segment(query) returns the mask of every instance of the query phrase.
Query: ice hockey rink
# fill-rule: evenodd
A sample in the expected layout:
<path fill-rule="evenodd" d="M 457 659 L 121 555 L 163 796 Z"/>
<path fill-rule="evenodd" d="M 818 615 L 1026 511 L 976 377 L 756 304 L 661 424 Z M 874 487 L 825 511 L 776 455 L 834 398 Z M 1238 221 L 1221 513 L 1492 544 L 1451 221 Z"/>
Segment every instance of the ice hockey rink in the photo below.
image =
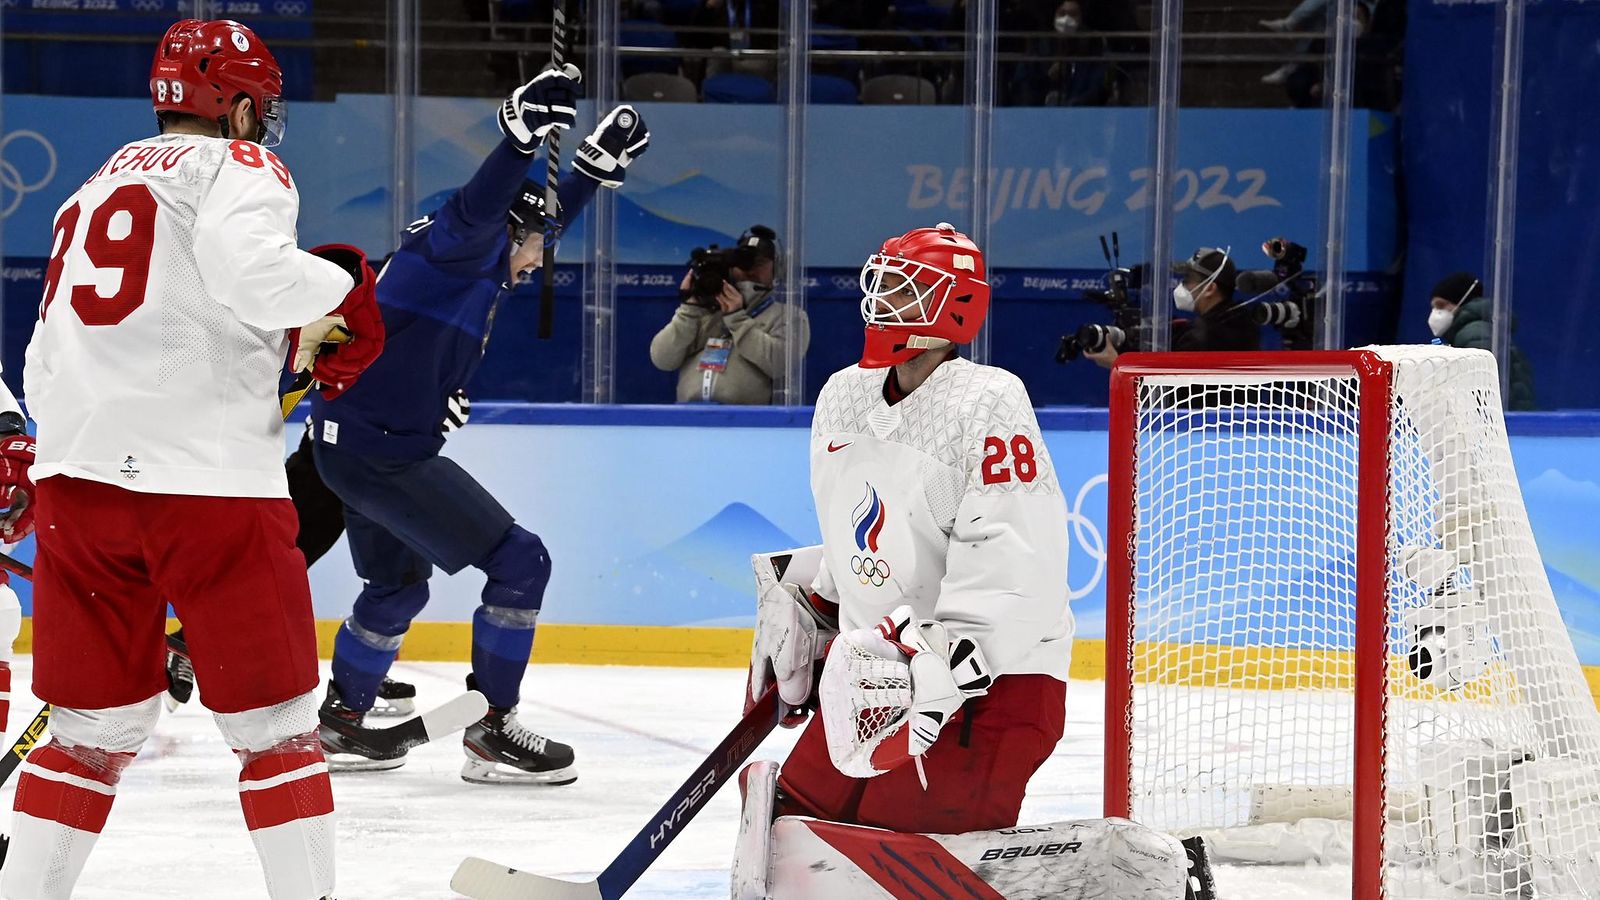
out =
<path fill-rule="evenodd" d="M 461 741 L 449 738 L 415 749 L 405 767 L 388 772 L 338 774 L 333 781 L 339 819 L 338 894 L 340 900 L 457 897 L 447 884 L 459 860 L 470 854 L 547 875 L 589 878 L 605 866 L 731 727 L 740 714 L 745 672 L 733 669 L 534 665 L 525 681 L 522 708 L 530 725 L 577 748 L 579 782 L 565 787 L 477 786 L 460 781 Z M 74 895 L 81 900 L 131 900 L 135 898 L 262 898 L 266 892 L 233 790 L 238 768 L 203 707 L 194 702 L 165 717 L 124 777 L 110 819 Z M 1076 680 L 1069 686 L 1067 731 L 1055 754 L 1033 780 L 1022 816 L 1024 824 L 1100 815 L 1103 683 Z M 738 791 L 719 792 L 628 896 L 642 898 L 725 898 L 738 814 Z M 1227 868 L 1216 871 L 1222 897 L 1251 900 L 1348 896 L 1347 875 L 1321 868 Z M 448 699 L 462 689 L 467 664 L 400 662 L 391 674 L 418 687 L 420 709 Z M 28 689 L 32 660 L 24 655 L 15 662 L 10 740 L 39 708 Z M 778 729 L 759 749 L 756 756 L 782 759 L 798 733 Z M 16 777 L 0 793 L 8 810 Z"/>

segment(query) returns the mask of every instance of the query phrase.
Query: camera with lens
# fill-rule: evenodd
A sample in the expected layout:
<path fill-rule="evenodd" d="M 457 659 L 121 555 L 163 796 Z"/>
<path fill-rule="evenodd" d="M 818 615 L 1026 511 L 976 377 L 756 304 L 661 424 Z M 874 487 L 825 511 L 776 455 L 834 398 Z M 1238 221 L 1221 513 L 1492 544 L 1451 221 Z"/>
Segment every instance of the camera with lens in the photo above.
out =
<path fill-rule="evenodd" d="M 718 308 L 717 298 L 725 282 L 731 283 L 730 267 L 748 268 L 754 263 L 754 253 L 748 249 L 741 247 L 721 248 L 714 244 L 709 249 L 696 247 L 692 250 L 689 262 L 690 270 L 690 283 L 686 300 L 690 304 L 711 309 Z"/>
<path fill-rule="evenodd" d="M 1111 324 L 1089 323 L 1080 326 L 1073 335 L 1062 335 L 1055 357 L 1056 361 L 1063 364 L 1077 358 L 1085 352 L 1100 353 L 1109 345 L 1121 352 L 1136 350 L 1144 344 L 1145 330 L 1140 307 L 1130 296 L 1130 292 L 1136 292 L 1142 287 L 1145 267 L 1128 268 L 1120 266 L 1120 251 L 1117 234 L 1113 231 L 1111 244 L 1108 248 L 1105 237 L 1100 238 L 1103 253 L 1109 265 L 1106 290 L 1084 290 L 1084 298 L 1109 308 L 1113 320 Z"/>
<path fill-rule="evenodd" d="M 709 248 L 693 248 L 690 258 L 690 283 L 684 302 L 710 309 L 718 308 L 717 298 L 725 281 L 730 284 L 735 280 L 729 270 L 735 268 L 749 274 L 764 260 L 771 260 L 775 269 L 780 267 L 781 251 L 776 232 L 766 226 L 757 224 L 752 226 L 741 234 L 732 247 L 722 248 L 713 243 Z"/>
<path fill-rule="evenodd" d="M 1253 321 L 1260 326 L 1270 326 L 1279 331 L 1285 349 L 1311 349 L 1314 345 L 1315 303 L 1319 288 L 1316 278 L 1306 273 L 1303 268 L 1307 255 L 1307 248 L 1281 237 L 1267 240 L 1261 246 L 1263 253 L 1274 261 L 1270 270 L 1248 270 L 1240 272 L 1237 278 L 1236 292 L 1243 295 Z"/>

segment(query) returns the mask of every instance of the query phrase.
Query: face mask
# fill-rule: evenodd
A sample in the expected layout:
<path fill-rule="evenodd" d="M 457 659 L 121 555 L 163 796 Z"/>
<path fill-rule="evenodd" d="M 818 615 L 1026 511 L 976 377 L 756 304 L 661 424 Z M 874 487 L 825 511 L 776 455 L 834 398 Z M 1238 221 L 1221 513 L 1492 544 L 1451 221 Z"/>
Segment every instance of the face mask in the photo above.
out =
<path fill-rule="evenodd" d="M 1070 33 L 1074 32 L 1078 29 L 1079 25 L 1077 18 L 1069 14 L 1062 14 L 1055 17 L 1054 24 L 1056 31 L 1062 33 Z"/>
<path fill-rule="evenodd" d="M 1428 318 L 1428 324 L 1431 332 L 1437 337 L 1442 337 L 1449 329 L 1454 320 L 1455 310 L 1449 309 L 1433 309 Z"/>
<path fill-rule="evenodd" d="M 746 310 L 752 308 L 757 302 L 771 292 L 771 287 L 752 281 L 742 280 L 734 283 L 734 287 L 743 299 Z"/>
<path fill-rule="evenodd" d="M 1195 308 L 1196 298 L 1184 284 L 1178 284 L 1173 291 L 1173 296 L 1174 302 L 1178 310 L 1186 312 L 1192 312 Z"/>

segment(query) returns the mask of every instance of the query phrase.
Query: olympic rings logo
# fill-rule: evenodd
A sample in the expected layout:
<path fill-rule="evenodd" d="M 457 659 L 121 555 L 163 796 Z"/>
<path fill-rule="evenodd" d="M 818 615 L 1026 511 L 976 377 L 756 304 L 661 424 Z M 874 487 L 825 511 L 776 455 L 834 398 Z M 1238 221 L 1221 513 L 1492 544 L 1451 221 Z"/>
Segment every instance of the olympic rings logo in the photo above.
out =
<path fill-rule="evenodd" d="M 307 4 L 304 2 L 295 2 L 295 0 L 279 0 L 274 5 L 274 9 L 277 14 L 283 16 L 303 16 L 307 10 Z"/>
<path fill-rule="evenodd" d="M 1086 497 L 1095 487 L 1107 484 L 1109 478 L 1105 473 L 1089 478 L 1082 486 L 1067 513 L 1067 521 L 1073 537 L 1080 548 L 1095 561 L 1094 576 L 1079 590 L 1068 586 L 1068 600 L 1076 600 L 1086 596 L 1100 586 L 1106 567 L 1106 550 L 1104 538 L 1095 522 L 1082 512 Z"/>
<path fill-rule="evenodd" d="M 858 287 L 858 279 L 847 276 L 837 275 L 832 277 L 832 283 L 835 289 L 842 290 L 849 290 Z"/>
<path fill-rule="evenodd" d="M 20 205 L 25 195 L 40 190 L 52 181 L 57 169 L 57 153 L 46 138 L 37 132 L 29 130 L 19 130 L 0 137 L 0 220 L 9 217 Z M 13 143 L 25 138 L 36 142 L 43 152 L 43 175 L 27 181 L 18 165 L 6 158 L 6 151 Z"/>
<path fill-rule="evenodd" d="M 160 11 L 165 5 L 163 0 L 132 0 L 132 8 L 137 11 L 152 12 Z"/>
<path fill-rule="evenodd" d="M 558 269 L 553 276 L 553 283 L 558 286 L 563 287 L 568 287 L 575 283 L 576 277 L 571 271 L 563 271 Z"/>
<path fill-rule="evenodd" d="M 860 584 L 876 587 L 882 587 L 892 575 L 890 565 L 886 559 L 876 559 L 872 557 L 854 556 L 851 562 L 851 570 L 857 577 Z"/>

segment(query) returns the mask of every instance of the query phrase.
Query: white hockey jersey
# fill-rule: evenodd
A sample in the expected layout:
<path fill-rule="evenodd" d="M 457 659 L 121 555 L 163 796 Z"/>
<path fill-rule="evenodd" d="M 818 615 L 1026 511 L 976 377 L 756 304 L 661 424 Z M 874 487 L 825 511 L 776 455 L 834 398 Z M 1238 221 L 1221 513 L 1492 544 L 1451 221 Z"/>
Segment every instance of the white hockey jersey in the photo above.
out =
<path fill-rule="evenodd" d="M 296 248 L 298 197 L 289 171 L 274 154 L 250 142 L 172 133 L 131 143 L 120 149 L 57 211 L 39 321 L 26 352 L 24 399 L 39 428 L 34 479 L 66 474 L 142 492 L 250 497 L 287 497 L 278 386 L 286 352 L 286 329 L 310 323 L 336 308 L 353 284 L 341 267 Z"/>
<path fill-rule="evenodd" d="M 954 633 L 974 638 L 996 675 L 1033 673 L 1067 680 L 1075 625 L 1067 601 L 1067 520 L 1060 489 L 1025 388 L 1012 373 L 956 358 L 939 365 L 926 382 L 893 406 L 882 395 L 887 369 L 848 368 L 833 375 L 820 393 L 814 415 L 811 452 L 812 487 L 823 541 L 823 564 L 813 590 L 839 603 L 841 630 L 870 627 L 901 604 L 910 604 L 919 617 L 940 620 Z"/>

